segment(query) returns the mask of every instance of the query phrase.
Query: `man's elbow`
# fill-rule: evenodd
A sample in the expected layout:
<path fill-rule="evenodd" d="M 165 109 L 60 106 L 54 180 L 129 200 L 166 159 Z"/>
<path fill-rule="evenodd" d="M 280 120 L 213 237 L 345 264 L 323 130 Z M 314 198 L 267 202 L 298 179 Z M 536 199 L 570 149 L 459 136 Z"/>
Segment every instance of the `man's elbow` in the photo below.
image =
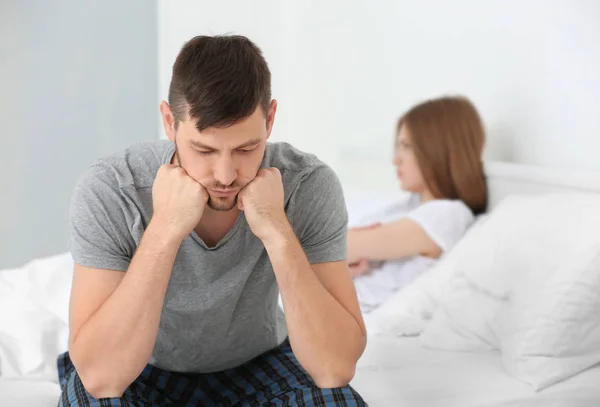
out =
<path fill-rule="evenodd" d="M 119 383 L 106 379 L 99 375 L 87 374 L 78 376 L 79 377 L 86 391 L 93 397 L 97 399 L 106 398 L 121 398 L 123 395 L 127 387 Z"/>
<path fill-rule="evenodd" d="M 317 387 L 322 389 L 331 388 L 338 388 L 348 386 L 355 374 L 355 363 L 350 365 L 343 366 L 337 366 L 337 368 L 326 371 L 325 370 L 316 374 L 313 379 Z"/>
<path fill-rule="evenodd" d="M 123 380 L 120 380 L 118 374 L 113 373 L 104 372 L 96 366 L 90 365 L 83 365 L 72 359 L 72 361 L 76 369 L 78 377 L 86 391 L 93 397 L 97 399 L 104 398 L 121 398 L 130 383 L 124 383 Z"/>

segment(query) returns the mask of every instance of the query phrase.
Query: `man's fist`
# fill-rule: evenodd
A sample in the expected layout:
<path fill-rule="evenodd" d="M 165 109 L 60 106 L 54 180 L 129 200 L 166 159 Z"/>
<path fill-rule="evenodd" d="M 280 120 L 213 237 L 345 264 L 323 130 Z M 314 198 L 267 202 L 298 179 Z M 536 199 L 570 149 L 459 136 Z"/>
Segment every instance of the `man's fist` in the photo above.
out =
<path fill-rule="evenodd" d="M 160 167 L 154 182 L 152 191 L 154 212 L 152 220 L 159 224 L 164 231 L 172 237 L 181 240 L 193 231 L 201 219 L 208 197 L 206 189 L 199 183 L 188 175 L 182 167 L 170 164 L 165 164 Z"/>
<path fill-rule="evenodd" d="M 253 233 L 260 239 L 264 241 L 270 234 L 285 226 L 288 221 L 284 209 L 284 193 L 281 175 L 280 171 L 276 168 L 268 168 L 266 169 L 260 169 L 255 179 L 243 188 L 238 197 L 238 208 L 244 211 L 247 221 Z"/>

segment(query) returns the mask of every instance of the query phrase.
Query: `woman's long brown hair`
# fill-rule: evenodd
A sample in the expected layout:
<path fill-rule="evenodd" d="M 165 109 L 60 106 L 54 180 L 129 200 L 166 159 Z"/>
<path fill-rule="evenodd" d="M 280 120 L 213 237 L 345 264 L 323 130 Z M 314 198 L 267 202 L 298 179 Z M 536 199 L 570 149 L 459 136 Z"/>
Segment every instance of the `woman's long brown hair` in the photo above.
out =
<path fill-rule="evenodd" d="M 416 158 L 428 188 L 435 198 L 442 199 L 461 199 L 476 215 L 485 212 L 487 208 L 488 193 L 482 158 L 485 141 L 485 130 L 480 116 L 474 105 L 466 98 L 461 96 L 453 97 L 449 96 L 426 101 L 413 107 L 398 120 L 397 131 L 404 125 L 408 131 Z"/>

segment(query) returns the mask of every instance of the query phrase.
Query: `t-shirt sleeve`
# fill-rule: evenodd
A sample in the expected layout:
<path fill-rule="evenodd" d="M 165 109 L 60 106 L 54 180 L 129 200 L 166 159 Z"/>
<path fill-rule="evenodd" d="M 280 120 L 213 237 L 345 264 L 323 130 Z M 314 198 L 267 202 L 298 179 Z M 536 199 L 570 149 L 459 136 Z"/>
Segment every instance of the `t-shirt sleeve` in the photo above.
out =
<path fill-rule="evenodd" d="M 115 177 L 111 171 L 100 166 L 94 166 L 89 169 L 79 180 L 72 193 L 70 208 L 70 227 L 69 248 L 74 261 L 86 267 L 126 271 L 129 265 L 133 252 L 132 238 L 127 225 L 126 206 Z"/>
<path fill-rule="evenodd" d="M 336 173 L 329 166 L 320 166 L 313 171 L 302 181 L 291 196 L 290 204 L 292 209 L 290 216 L 290 221 L 310 263 L 313 264 L 345 260 L 347 255 L 347 236 L 348 216 L 342 188 Z"/>
<path fill-rule="evenodd" d="M 435 200 L 424 203 L 409 213 L 406 218 L 411 219 L 420 225 L 431 239 L 445 252 L 452 248 L 466 232 L 474 220 L 474 216 L 468 207 L 462 201 L 442 200 Z"/>

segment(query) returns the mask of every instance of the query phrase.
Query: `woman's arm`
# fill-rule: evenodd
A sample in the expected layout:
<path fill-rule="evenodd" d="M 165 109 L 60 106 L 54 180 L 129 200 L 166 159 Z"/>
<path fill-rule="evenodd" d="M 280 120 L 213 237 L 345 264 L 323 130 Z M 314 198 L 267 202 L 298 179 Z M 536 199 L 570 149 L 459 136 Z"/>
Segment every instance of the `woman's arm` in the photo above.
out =
<path fill-rule="evenodd" d="M 416 221 L 404 218 L 399 220 L 384 224 L 377 227 L 358 229 L 352 229 L 348 231 L 348 263 L 355 263 L 362 259 L 371 260 L 387 260 L 398 259 L 415 255 L 423 255 L 428 257 L 437 258 L 442 254 L 442 250 Z"/>

